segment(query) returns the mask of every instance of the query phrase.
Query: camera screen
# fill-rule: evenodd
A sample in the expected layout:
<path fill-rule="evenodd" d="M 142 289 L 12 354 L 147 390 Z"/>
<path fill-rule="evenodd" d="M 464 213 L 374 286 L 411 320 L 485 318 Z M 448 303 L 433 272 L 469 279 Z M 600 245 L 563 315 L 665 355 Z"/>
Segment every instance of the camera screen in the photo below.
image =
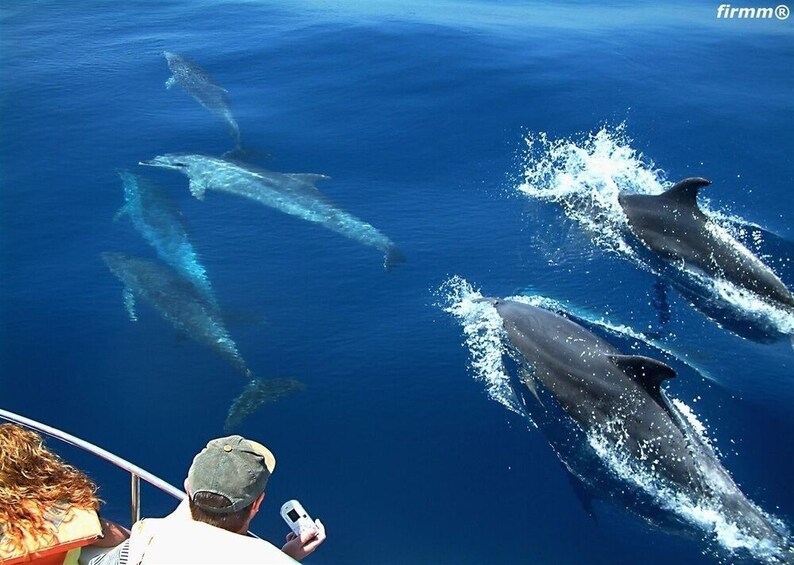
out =
<path fill-rule="evenodd" d="M 295 522 L 300 518 L 299 513 L 294 509 L 292 509 L 287 512 L 287 516 L 294 522 Z"/>

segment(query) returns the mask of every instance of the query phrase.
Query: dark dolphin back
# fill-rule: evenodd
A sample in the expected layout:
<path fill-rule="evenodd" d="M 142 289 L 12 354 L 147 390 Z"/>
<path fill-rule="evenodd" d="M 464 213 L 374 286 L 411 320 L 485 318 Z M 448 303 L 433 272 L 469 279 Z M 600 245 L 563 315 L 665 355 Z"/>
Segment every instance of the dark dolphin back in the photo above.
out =
<path fill-rule="evenodd" d="M 619 202 L 626 215 L 631 231 L 646 246 L 666 261 L 675 264 L 682 262 L 687 270 L 704 272 L 710 277 L 723 279 L 773 301 L 789 306 L 794 306 L 794 296 L 772 270 L 728 234 L 719 234 L 716 225 L 702 212 L 697 202 L 697 195 L 702 188 L 711 182 L 699 176 L 681 180 L 663 194 L 657 195 L 624 194 L 619 196 Z"/>
<path fill-rule="evenodd" d="M 544 385 L 540 396 L 558 401 L 561 408 L 577 423 L 590 439 L 605 440 L 620 460 L 627 455 L 636 472 L 658 479 L 697 506 L 718 507 L 721 515 L 739 527 L 741 531 L 760 539 L 768 539 L 778 546 L 783 542 L 781 537 L 766 517 L 740 491 L 713 451 L 674 404 L 669 401 L 658 386 L 662 381 L 676 375 L 672 368 L 652 358 L 634 355 L 621 355 L 614 347 L 574 322 L 556 314 L 526 304 L 491 300 L 504 322 L 504 328 L 512 344 L 535 369 L 532 377 Z M 565 452 L 565 446 L 552 446 L 559 454 Z"/>

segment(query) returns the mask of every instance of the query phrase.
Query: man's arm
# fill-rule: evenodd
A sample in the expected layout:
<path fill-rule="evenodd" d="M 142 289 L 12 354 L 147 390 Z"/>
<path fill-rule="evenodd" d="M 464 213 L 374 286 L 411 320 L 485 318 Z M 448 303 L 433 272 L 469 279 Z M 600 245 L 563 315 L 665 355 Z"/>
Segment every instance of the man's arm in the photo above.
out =
<path fill-rule="evenodd" d="M 130 531 L 122 526 L 113 522 L 100 518 L 100 522 L 102 529 L 102 537 L 98 539 L 91 545 L 95 547 L 113 547 L 118 545 L 131 536 L 130 535 Z"/>

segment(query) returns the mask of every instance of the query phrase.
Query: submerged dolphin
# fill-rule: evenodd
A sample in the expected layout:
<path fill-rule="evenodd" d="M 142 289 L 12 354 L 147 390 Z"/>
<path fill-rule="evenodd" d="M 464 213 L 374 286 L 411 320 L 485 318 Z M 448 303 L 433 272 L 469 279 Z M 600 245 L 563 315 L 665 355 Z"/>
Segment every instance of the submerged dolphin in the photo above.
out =
<path fill-rule="evenodd" d="M 768 519 L 739 489 L 711 449 L 700 438 L 686 419 L 660 388 L 661 381 L 675 376 L 674 369 L 652 358 L 633 355 L 622 355 L 616 348 L 572 321 L 544 309 L 513 301 L 485 299 L 495 307 L 517 358 L 525 367 L 524 383 L 540 401 L 539 389 L 548 397 L 590 438 L 603 438 L 611 450 L 671 487 L 674 492 L 699 501 L 716 510 L 743 534 L 773 546 L 777 553 L 789 550 L 788 541 L 773 526 Z"/>
<path fill-rule="evenodd" d="M 385 253 L 384 266 L 387 270 L 405 260 L 395 245 L 388 237 L 371 225 L 339 208 L 317 189 L 313 183 L 330 178 L 319 174 L 279 173 L 220 158 L 196 154 L 165 154 L 148 161 L 140 161 L 141 165 L 154 166 L 180 171 L 188 177 L 190 191 L 198 200 L 203 200 L 207 189 L 239 195 L 284 212 L 321 225 L 365 245 L 377 248 Z"/>
<path fill-rule="evenodd" d="M 144 300 L 177 329 L 199 343 L 213 350 L 247 378 L 254 378 L 225 327 L 217 307 L 207 302 L 202 292 L 191 282 L 183 278 L 166 266 L 144 259 L 111 252 L 104 252 L 100 255 L 113 274 L 124 283 L 124 302 L 128 312 L 133 320 L 137 319 L 134 308 L 136 297 Z"/>
<path fill-rule="evenodd" d="M 751 291 L 767 299 L 794 308 L 794 295 L 770 269 L 737 241 L 721 230 L 702 212 L 697 203 L 697 194 L 701 188 L 710 184 L 708 180 L 696 177 L 682 180 L 661 195 L 621 194 L 619 201 L 627 217 L 631 230 L 644 244 L 665 261 L 680 264 L 686 269 L 701 271 L 712 277 L 722 278 L 733 284 Z"/>
<path fill-rule="evenodd" d="M 227 91 L 215 83 L 206 71 L 176 53 L 166 51 L 162 53 L 167 61 L 170 70 L 173 74 L 166 82 L 166 87 L 170 90 L 176 83 L 180 86 L 191 96 L 206 109 L 220 117 L 225 121 L 235 145 L 234 151 L 241 150 L 240 132 L 239 127 L 231 111 Z"/>
<path fill-rule="evenodd" d="M 100 255 L 108 267 L 125 285 L 124 294 L 125 305 L 132 319 L 137 320 L 134 309 L 135 297 L 139 297 L 149 304 L 179 331 L 213 350 L 249 380 L 241 393 L 230 406 L 225 424 L 227 429 L 235 428 L 247 417 L 261 406 L 305 388 L 304 384 L 292 378 L 259 379 L 254 377 L 225 328 L 216 306 L 207 302 L 201 290 L 169 268 L 155 262 L 118 253 L 105 252 Z"/>
<path fill-rule="evenodd" d="M 267 380 L 254 379 L 247 384 L 240 395 L 233 401 L 228 411 L 224 427 L 225 431 L 231 431 L 239 427 L 243 420 L 258 409 L 262 405 L 275 401 L 280 398 L 305 389 L 305 385 L 300 381 L 290 378 L 272 378 Z"/>
<path fill-rule="evenodd" d="M 120 171 L 119 175 L 122 181 L 125 199 L 125 203 L 119 211 L 116 218 L 127 215 L 136 229 L 157 252 L 158 256 L 172 267 L 182 276 L 194 284 L 203 294 L 205 299 L 217 309 L 217 302 L 205 269 L 189 239 L 181 213 L 169 198 L 166 192 L 146 179 L 126 171 Z"/>

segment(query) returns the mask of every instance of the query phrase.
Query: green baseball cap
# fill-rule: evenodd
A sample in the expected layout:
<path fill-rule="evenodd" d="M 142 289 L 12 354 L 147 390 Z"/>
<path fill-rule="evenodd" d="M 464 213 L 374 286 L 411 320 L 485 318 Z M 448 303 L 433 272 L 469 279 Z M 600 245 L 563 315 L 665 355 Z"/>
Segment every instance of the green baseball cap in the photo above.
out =
<path fill-rule="evenodd" d="M 198 507 L 211 513 L 228 514 L 241 510 L 249 505 L 264 491 L 267 481 L 275 468 L 276 461 L 272 453 L 262 444 L 246 439 L 238 435 L 230 436 L 211 440 L 203 450 L 195 456 L 188 473 L 187 484 L 188 495 Z M 205 492 L 223 496 L 230 501 L 231 505 L 221 508 L 199 504 L 193 499 L 194 495 Z"/>

